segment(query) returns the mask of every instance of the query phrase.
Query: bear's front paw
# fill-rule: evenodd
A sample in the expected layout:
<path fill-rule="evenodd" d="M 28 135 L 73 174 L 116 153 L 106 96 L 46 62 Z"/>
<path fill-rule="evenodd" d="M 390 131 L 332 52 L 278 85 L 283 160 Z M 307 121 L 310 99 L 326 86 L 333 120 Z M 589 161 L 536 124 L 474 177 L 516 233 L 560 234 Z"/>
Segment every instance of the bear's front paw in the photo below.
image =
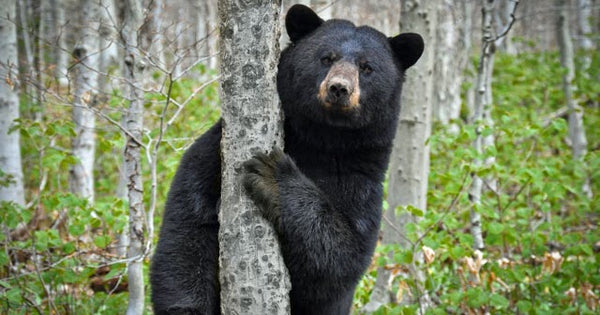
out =
<path fill-rule="evenodd" d="M 280 149 L 275 149 L 268 155 L 263 153 L 259 153 L 243 164 L 245 172 L 243 179 L 243 185 L 251 199 L 256 203 L 264 217 L 278 227 L 281 213 L 279 187 L 277 181 L 278 168 L 287 158 L 285 154 Z"/>

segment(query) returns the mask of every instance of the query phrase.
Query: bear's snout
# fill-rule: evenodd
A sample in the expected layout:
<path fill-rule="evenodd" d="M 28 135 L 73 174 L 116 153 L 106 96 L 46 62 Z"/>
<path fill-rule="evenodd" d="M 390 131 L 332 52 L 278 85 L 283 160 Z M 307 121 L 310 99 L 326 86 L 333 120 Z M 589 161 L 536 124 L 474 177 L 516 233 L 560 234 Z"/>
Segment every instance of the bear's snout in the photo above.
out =
<path fill-rule="evenodd" d="M 336 78 L 329 81 L 328 84 L 328 98 L 334 100 L 334 104 L 336 100 L 344 100 L 348 98 L 353 92 L 353 88 L 350 81 L 341 78 Z"/>
<path fill-rule="evenodd" d="M 357 66 L 350 62 L 344 61 L 340 61 L 333 64 L 324 80 L 321 83 L 319 91 L 319 98 L 326 109 L 335 109 L 348 110 L 355 109 L 359 107 L 360 92 L 359 87 L 359 70 Z"/>

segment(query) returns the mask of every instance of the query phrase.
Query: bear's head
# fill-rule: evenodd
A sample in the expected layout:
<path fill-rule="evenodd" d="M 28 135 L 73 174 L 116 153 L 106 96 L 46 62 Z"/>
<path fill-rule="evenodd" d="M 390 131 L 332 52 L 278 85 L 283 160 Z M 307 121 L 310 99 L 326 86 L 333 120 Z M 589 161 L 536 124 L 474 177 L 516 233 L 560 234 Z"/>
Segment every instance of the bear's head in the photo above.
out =
<path fill-rule="evenodd" d="M 307 120 L 318 124 L 344 128 L 357 129 L 388 121 L 395 121 L 399 108 L 399 100 L 404 71 L 414 64 L 422 54 L 424 46 L 421 36 L 413 33 L 407 33 L 388 38 L 377 30 L 367 26 L 356 27 L 353 23 L 345 20 L 335 20 L 324 21 L 311 9 L 303 5 L 294 5 L 288 12 L 286 18 L 286 27 L 291 43 L 281 54 L 277 79 L 278 91 L 286 117 L 294 119 Z"/>

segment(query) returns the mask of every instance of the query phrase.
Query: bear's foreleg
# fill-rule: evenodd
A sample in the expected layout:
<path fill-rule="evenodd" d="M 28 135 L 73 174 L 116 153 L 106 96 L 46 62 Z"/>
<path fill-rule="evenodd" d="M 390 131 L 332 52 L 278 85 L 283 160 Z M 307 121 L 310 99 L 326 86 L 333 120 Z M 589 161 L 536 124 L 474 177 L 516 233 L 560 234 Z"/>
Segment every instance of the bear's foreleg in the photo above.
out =
<path fill-rule="evenodd" d="M 259 154 L 245 163 L 244 187 L 259 208 L 263 216 L 272 223 L 279 235 L 288 267 L 292 271 L 300 272 L 306 276 L 337 281 L 341 279 L 352 282 L 359 277 L 364 268 L 363 259 L 357 259 L 356 255 L 362 254 L 360 236 L 350 219 L 346 217 L 342 211 L 335 209 L 325 194 L 308 178 L 300 171 L 291 158 L 280 150 L 276 149 L 270 155 Z"/>

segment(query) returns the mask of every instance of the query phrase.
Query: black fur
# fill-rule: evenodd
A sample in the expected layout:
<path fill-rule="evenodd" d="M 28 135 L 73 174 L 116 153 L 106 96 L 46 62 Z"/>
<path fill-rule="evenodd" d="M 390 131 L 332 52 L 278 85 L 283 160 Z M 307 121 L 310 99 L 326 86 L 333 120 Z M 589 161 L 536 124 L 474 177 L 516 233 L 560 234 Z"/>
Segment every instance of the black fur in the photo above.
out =
<path fill-rule="evenodd" d="M 296 4 L 288 13 L 286 26 L 294 42 L 282 52 L 278 75 L 278 89 L 285 115 L 285 153 L 275 149 L 270 155 L 260 154 L 245 163 L 244 187 L 264 215 L 274 226 L 279 236 L 285 262 L 292 280 L 291 307 L 293 314 L 349 314 L 356 284 L 369 264 L 376 243 L 381 216 L 382 186 L 396 127 L 401 85 L 405 69 L 417 61 L 424 45 L 419 35 L 402 35 L 389 39 L 374 29 L 364 26 L 356 27 L 348 21 L 334 20 L 319 23 L 310 9 Z M 152 300 L 156 314 L 219 314 L 217 211 L 220 192 L 220 167 L 219 146 L 222 126 L 220 121 L 194 143 L 183 157 L 169 194 L 159 240 L 151 267 Z M 371 72 L 360 74 L 360 107 L 353 111 L 343 112 L 325 108 L 317 98 L 319 86 L 327 74 L 329 65 L 320 61 L 324 56 L 333 52 L 343 60 L 357 63 L 368 62 Z"/>

